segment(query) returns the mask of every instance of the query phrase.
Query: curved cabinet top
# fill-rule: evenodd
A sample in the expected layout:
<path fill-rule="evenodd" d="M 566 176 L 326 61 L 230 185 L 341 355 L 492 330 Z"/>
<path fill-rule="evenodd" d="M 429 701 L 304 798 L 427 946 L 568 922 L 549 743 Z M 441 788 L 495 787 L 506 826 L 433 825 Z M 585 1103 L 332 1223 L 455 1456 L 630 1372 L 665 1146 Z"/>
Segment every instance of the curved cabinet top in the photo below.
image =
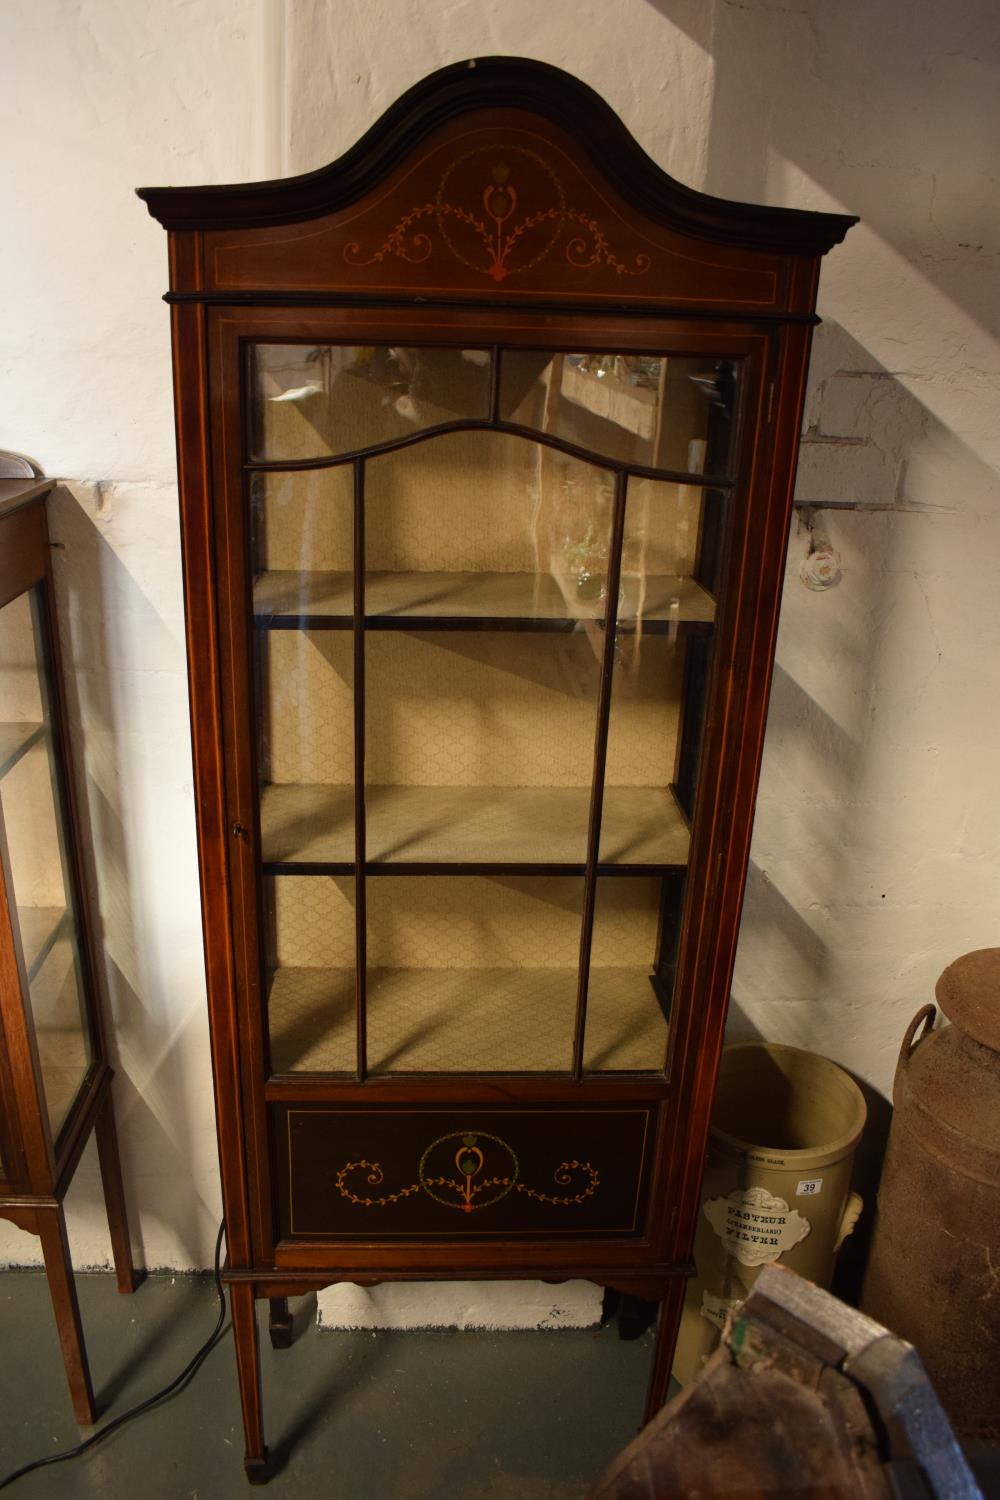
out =
<path fill-rule="evenodd" d="M 812 314 L 818 257 L 841 240 L 855 220 L 848 216 L 739 204 L 701 194 L 673 180 L 645 154 L 610 108 L 587 86 L 556 68 L 522 59 L 487 58 L 442 69 L 411 89 L 338 161 L 313 173 L 274 182 L 213 187 L 139 189 L 151 212 L 175 237 L 171 292 L 227 300 L 386 298 L 622 306 L 792 317 Z"/>

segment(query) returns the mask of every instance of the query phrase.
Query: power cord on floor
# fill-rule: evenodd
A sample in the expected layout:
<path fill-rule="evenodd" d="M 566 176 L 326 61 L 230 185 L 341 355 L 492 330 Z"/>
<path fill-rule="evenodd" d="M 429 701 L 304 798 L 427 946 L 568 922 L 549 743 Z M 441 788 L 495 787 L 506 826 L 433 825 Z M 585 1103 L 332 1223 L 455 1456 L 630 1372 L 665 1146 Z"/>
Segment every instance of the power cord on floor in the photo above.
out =
<path fill-rule="evenodd" d="M 112 1420 L 75 1447 L 28 1463 L 0 1479 L 0 1491 L 29 1473 L 47 1466 L 77 1458 L 133 1419 L 162 1404 L 187 1386 L 223 1335 L 227 1309 L 224 1291 L 221 1280 L 221 1254 L 225 1228 L 224 1220 L 220 1225 L 215 1247 L 214 1264 L 214 1278 L 219 1300 L 219 1313 L 213 1332 L 180 1373 L 167 1386 Z"/>

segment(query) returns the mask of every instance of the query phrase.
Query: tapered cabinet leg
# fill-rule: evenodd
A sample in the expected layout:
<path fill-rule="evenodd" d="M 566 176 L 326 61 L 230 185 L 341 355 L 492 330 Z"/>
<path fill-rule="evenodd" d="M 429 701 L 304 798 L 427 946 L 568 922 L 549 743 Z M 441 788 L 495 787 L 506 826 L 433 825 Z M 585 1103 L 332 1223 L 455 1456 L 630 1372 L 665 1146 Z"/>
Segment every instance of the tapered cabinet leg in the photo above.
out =
<path fill-rule="evenodd" d="M 133 1263 L 112 1098 L 109 1088 L 96 1119 L 95 1130 L 103 1189 L 109 1225 L 118 1289 L 120 1293 L 132 1293 L 138 1280 Z"/>
<path fill-rule="evenodd" d="M 687 1285 L 686 1278 L 679 1277 L 671 1280 L 660 1310 L 651 1376 L 644 1421 L 649 1422 L 666 1402 L 671 1372 Z"/>
<path fill-rule="evenodd" d="M 62 1206 L 36 1209 L 36 1220 L 65 1368 L 70 1390 L 75 1418 L 79 1425 L 92 1425 L 96 1419 L 96 1411 Z"/>
<path fill-rule="evenodd" d="M 292 1345 L 293 1323 L 287 1298 L 270 1298 L 269 1303 L 269 1333 L 271 1344 L 274 1349 L 287 1349 Z"/>
<path fill-rule="evenodd" d="M 263 1427 L 258 1336 L 255 1299 L 252 1285 L 245 1283 L 230 1283 L 229 1294 L 245 1439 L 245 1469 L 248 1480 L 254 1484 L 265 1484 L 270 1476 L 267 1452 L 263 1436 Z"/>

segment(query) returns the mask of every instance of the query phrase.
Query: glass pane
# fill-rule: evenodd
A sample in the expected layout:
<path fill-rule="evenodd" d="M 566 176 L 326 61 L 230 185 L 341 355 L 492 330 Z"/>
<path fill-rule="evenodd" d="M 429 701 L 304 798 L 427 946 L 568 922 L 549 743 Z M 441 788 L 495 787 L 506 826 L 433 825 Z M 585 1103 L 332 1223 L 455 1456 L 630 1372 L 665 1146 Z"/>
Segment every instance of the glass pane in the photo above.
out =
<path fill-rule="evenodd" d="M 583 882 L 581 877 L 379 877 L 367 881 L 368 1059 L 372 1072 L 504 1072 L 568 1070 L 571 1065 L 576 1002 Z"/>
<path fill-rule="evenodd" d="M 382 456 L 366 464 L 366 675 L 368 854 L 371 860 L 441 863 L 584 863 L 601 661 L 614 484 L 606 473 L 518 438 L 476 431 L 437 438 L 403 453 Z"/>
<path fill-rule="evenodd" d="M 250 475 L 254 584 L 254 613 L 259 623 L 284 628 L 332 619 L 346 625 L 351 621 L 353 606 L 353 465 L 295 473 L 269 472 Z"/>
<path fill-rule="evenodd" d="M 690 473 L 728 474 L 737 366 L 731 361 L 687 357 L 608 354 L 554 354 L 532 351 L 504 351 L 501 367 L 501 414 L 504 419 L 552 435 L 624 464 Z"/>
<path fill-rule="evenodd" d="M 370 617 L 411 616 L 449 621 L 477 621 L 515 630 L 519 623 L 562 631 L 603 616 L 615 486 L 609 473 L 524 439 L 494 432 L 476 431 L 438 437 L 406 450 L 377 457 L 366 464 L 366 612 Z"/>
<path fill-rule="evenodd" d="M 673 891 L 677 878 L 602 877 L 597 882 L 589 980 L 584 1065 L 587 1071 L 662 1071 L 666 1057 L 667 1022 L 672 984 L 671 956 L 661 952 L 661 939 L 669 944 L 663 919 L 668 887 Z"/>
<path fill-rule="evenodd" d="M 652 481 L 631 481 L 627 492 L 622 607 L 614 660 L 600 859 L 605 870 L 618 869 L 597 882 L 584 1066 L 591 1071 L 659 1071 L 664 1066 L 669 1015 L 686 885 L 686 871 L 700 764 L 705 708 L 714 641 L 714 621 L 728 499 L 726 492 Z M 634 609 L 628 593 L 633 577 L 639 594 Z M 639 871 L 652 865 L 657 878 L 642 877 Z M 666 611 L 657 601 L 658 593 L 669 602 Z M 628 954 L 627 965 L 614 957 Z"/>
<path fill-rule="evenodd" d="M 260 343 L 252 346 L 252 382 L 251 459 L 284 462 L 350 453 L 447 422 L 488 417 L 489 387 L 489 354 L 482 350 Z"/>
<path fill-rule="evenodd" d="M 93 1055 L 63 832 L 61 798 L 52 740 L 50 710 L 37 591 L 30 591 L 0 608 L 0 801 L 20 944 L 28 986 L 26 1001 L 34 1023 L 44 1093 L 52 1135 L 56 1138 L 85 1077 Z"/>
<path fill-rule="evenodd" d="M 264 880 L 266 926 L 268 1005 L 272 1072 L 355 1072 L 357 1057 L 355 996 L 356 954 L 355 878 L 315 875 L 311 876 L 279 876 Z"/>
<path fill-rule="evenodd" d="M 261 824 L 264 862 L 294 864 L 305 862 L 353 863 L 355 850 L 354 833 L 353 636 L 348 630 L 259 630 L 256 637 L 257 653 L 259 733 L 258 770 L 261 786 Z"/>
<path fill-rule="evenodd" d="M 687 822 L 678 803 L 673 785 L 681 726 L 684 679 L 684 641 L 666 634 L 640 635 L 636 632 L 619 636 L 613 672 L 604 801 L 599 856 L 602 863 L 629 866 L 669 866 L 686 863 L 689 839 Z"/>
<path fill-rule="evenodd" d="M 250 476 L 251 546 L 254 575 L 255 655 L 258 777 L 261 790 L 262 855 L 266 864 L 353 863 L 355 850 L 354 785 L 353 503 L 353 474 L 349 467 L 293 474 L 277 472 Z"/>
<path fill-rule="evenodd" d="M 480 428 L 434 435 L 441 423 L 488 419 L 489 361 L 484 351 L 256 345 L 250 366 L 255 458 L 278 463 L 346 454 L 423 432 L 405 448 L 364 458 L 364 683 L 355 682 L 354 466 L 250 474 L 259 756 L 272 1060 L 275 1070 L 353 1072 L 355 1067 L 355 696 L 364 688 L 368 1066 L 372 1072 L 565 1070 L 571 1066 L 582 902 L 612 551 L 615 481 L 613 472 L 518 434 Z M 633 474 L 627 484 L 584 1065 L 591 1072 L 662 1069 L 697 778 L 729 490 Z M 712 359 L 510 353 L 500 363 L 502 417 L 624 464 L 693 474 L 729 472 L 737 365 Z"/>
<path fill-rule="evenodd" d="M 600 666 L 594 643 L 583 633 L 569 634 L 407 630 L 370 632 L 366 639 L 367 850 L 369 860 L 441 863 L 531 863 L 583 864 L 586 854 Z"/>
<path fill-rule="evenodd" d="M 724 492 L 638 479 L 629 483 L 626 508 L 620 621 L 614 662 L 600 859 L 607 864 L 673 866 L 686 864 L 689 822 L 692 815 L 716 606 L 714 592 L 726 501 Z"/>
<path fill-rule="evenodd" d="M 618 619 L 622 626 L 661 632 L 682 622 L 711 623 L 714 619 L 714 598 L 694 580 L 702 523 L 702 488 L 646 478 L 634 478 L 629 481 L 623 549 Z"/>

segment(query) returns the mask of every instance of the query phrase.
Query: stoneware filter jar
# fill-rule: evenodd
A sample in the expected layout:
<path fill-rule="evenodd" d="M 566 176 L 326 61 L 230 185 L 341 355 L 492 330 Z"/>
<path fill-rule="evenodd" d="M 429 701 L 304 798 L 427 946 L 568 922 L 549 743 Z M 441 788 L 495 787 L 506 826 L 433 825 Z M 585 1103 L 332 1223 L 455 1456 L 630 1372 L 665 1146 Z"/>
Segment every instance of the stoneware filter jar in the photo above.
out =
<path fill-rule="evenodd" d="M 697 1273 L 689 1282 L 673 1369 L 674 1377 L 684 1383 L 693 1378 L 718 1343 L 727 1312 L 747 1296 L 763 1265 L 777 1261 L 822 1286 L 829 1286 L 837 1250 L 856 1223 L 862 1200 L 849 1190 L 854 1156 L 866 1119 L 865 1097 L 846 1072 L 828 1059 L 795 1047 L 750 1041 L 725 1048 L 722 1056 L 694 1250 Z"/>
<path fill-rule="evenodd" d="M 934 1030 L 935 1006 L 926 1004 L 916 1015 L 905 1033 L 894 1082 L 894 1113 L 879 1192 L 874 1237 L 862 1295 L 863 1310 L 916 1347 L 955 1429 L 966 1436 L 995 1437 L 1000 1431 L 1000 947 L 966 953 L 944 971 L 936 986 L 936 1000 L 952 1025 Z"/>

